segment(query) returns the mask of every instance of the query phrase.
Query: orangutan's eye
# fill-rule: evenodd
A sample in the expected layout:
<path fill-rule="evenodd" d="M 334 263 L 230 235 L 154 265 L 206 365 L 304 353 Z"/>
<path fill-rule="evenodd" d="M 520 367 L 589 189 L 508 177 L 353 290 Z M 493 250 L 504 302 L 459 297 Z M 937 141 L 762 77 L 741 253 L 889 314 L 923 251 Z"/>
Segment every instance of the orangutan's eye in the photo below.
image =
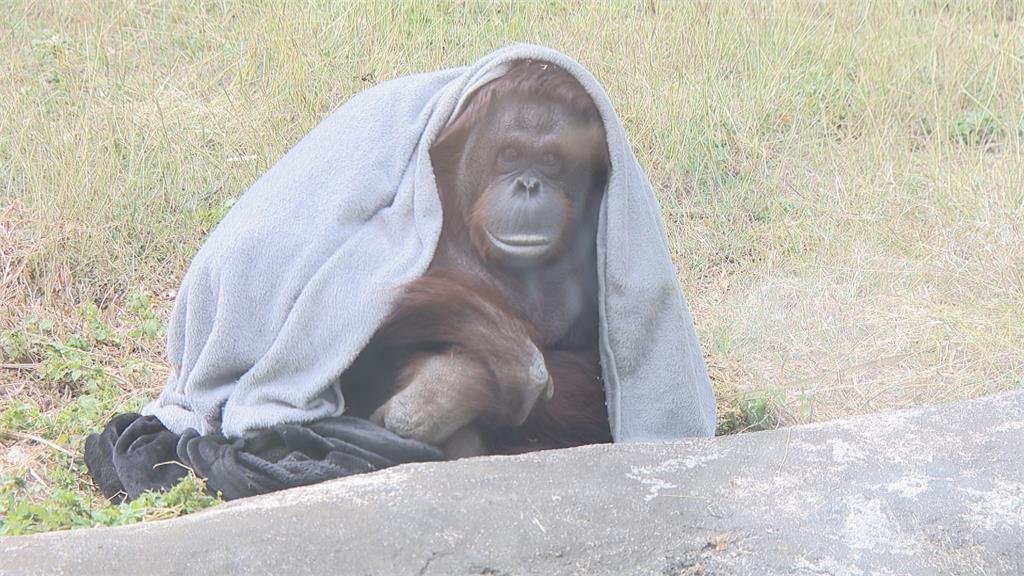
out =
<path fill-rule="evenodd" d="M 547 152 L 542 156 L 541 163 L 544 172 L 549 175 L 557 175 L 561 172 L 562 166 L 561 158 L 556 154 L 552 152 Z"/>
<path fill-rule="evenodd" d="M 518 163 L 522 157 L 522 153 L 519 148 L 512 146 L 506 146 L 501 149 L 498 154 L 498 162 L 505 165 L 510 165 Z"/>

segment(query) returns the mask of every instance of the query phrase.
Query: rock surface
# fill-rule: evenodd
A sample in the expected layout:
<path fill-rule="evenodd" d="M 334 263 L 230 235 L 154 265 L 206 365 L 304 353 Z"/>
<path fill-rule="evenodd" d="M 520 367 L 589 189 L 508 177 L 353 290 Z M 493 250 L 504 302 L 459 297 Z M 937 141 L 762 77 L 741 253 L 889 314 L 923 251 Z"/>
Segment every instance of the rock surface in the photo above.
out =
<path fill-rule="evenodd" d="M 411 465 L 233 503 L 180 519 L 119 528 L 85 530 L 0 540 L 0 574 L 138 575 L 179 574 L 465 574 L 488 575 L 550 574 L 683 575 L 746 574 L 841 575 L 1024 574 L 1024 393 L 1019 392 L 927 409 L 875 415 L 766 432 L 658 445 L 606 445 L 513 457 L 490 457 L 438 464 Z"/>

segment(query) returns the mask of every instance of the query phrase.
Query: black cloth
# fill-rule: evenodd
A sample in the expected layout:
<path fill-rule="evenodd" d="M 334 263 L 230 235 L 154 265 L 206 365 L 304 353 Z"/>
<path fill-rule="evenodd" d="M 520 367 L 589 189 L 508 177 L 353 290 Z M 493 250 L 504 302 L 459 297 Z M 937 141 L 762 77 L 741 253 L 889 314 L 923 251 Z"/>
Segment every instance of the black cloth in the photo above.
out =
<path fill-rule="evenodd" d="M 91 475 L 105 496 L 115 503 L 133 500 L 146 490 L 167 490 L 191 470 L 206 481 L 207 490 L 228 500 L 311 484 L 349 475 L 374 471 L 403 463 L 441 460 L 444 456 L 436 447 L 400 437 L 364 419 L 347 416 L 329 418 L 306 424 L 279 425 L 247 438 L 231 440 L 219 435 L 202 436 L 190 428 L 180 436 L 166 429 L 157 417 L 128 413 L 115 416 L 100 433 L 90 435 L 85 442 L 85 460 Z"/>

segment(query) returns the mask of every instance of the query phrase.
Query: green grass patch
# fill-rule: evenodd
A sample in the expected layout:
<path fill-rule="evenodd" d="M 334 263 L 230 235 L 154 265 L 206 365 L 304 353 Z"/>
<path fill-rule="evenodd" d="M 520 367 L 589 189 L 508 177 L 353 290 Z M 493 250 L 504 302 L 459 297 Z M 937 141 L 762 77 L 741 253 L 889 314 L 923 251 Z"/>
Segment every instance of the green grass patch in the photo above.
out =
<path fill-rule="evenodd" d="M 194 476 L 186 476 L 167 492 L 146 492 L 131 502 L 115 505 L 105 501 L 98 503 L 75 488 L 72 484 L 43 488 L 22 476 L 0 477 L 0 536 L 15 536 L 47 531 L 86 527 L 115 526 L 150 520 L 168 519 L 211 507 L 221 502 L 219 498 L 207 494 L 204 482 Z"/>
<path fill-rule="evenodd" d="M 783 413 L 787 405 L 788 395 L 784 390 L 774 389 L 752 392 L 740 395 L 735 401 L 735 405 L 719 414 L 717 433 L 718 435 L 765 430 L 778 427 L 783 420 Z"/>
<path fill-rule="evenodd" d="M 202 494 L 203 484 L 195 479 L 187 480 L 165 494 L 146 494 L 129 504 L 113 506 L 94 490 L 80 455 L 86 435 L 99 431 L 114 414 L 138 411 L 149 397 L 140 385 L 154 378 L 154 357 L 142 346 L 151 345 L 165 332 L 164 310 L 157 308 L 149 294 L 138 289 L 125 297 L 125 307 L 102 312 L 94 302 L 85 303 L 57 321 L 30 316 L 17 326 L 0 332 L 0 362 L 21 377 L 17 383 L 24 392 L 4 398 L 0 409 L 0 447 L 7 445 L 5 462 L 0 460 L 0 535 L 20 535 L 40 531 L 123 524 L 146 519 L 168 518 L 212 505 L 218 500 Z M 104 317 L 114 320 L 112 326 Z"/>

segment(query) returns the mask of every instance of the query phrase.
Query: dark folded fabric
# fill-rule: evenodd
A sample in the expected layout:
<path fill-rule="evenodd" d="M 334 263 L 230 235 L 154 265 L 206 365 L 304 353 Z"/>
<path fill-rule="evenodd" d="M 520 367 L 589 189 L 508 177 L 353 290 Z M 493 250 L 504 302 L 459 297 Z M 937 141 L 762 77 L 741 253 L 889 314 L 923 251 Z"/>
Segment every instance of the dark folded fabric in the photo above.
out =
<path fill-rule="evenodd" d="M 209 492 L 230 500 L 381 469 L 403 463 L 442 460 L 444 455 L 437 448 L 401 437 L 364 419 L 347 416 L 329 418 L 306 424 L 279 425 L 247 438 L 231 440 L 219 435 L 202 436 L 190 428 L 180 436 L 170 431 L 155 417 L 131 413 L 114 416 L 101 433 L 90 435 L 85 443 L 85 460 L 90 473 L 104 495 L 115 503 L 133 500 L 146 490 L 166 490 L 191 471 L 206 481 Z"/>

